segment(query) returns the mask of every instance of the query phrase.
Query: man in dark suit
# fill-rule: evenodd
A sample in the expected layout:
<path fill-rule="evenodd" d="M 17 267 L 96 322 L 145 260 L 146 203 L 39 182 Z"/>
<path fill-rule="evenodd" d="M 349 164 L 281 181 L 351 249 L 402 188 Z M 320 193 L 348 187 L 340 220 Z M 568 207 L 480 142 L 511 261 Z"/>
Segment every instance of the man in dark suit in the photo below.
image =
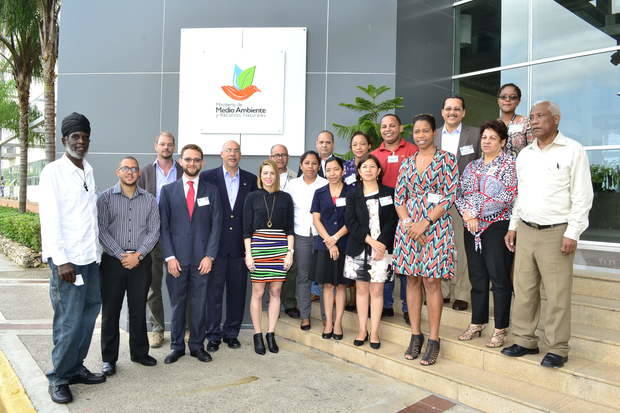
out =
<path fill-rule="evenodd" d="M 257 177 L 253 174 L 238 168 L 241 157 L 240 145 L 232 140 L 224 143 L 221 153 L 222 166 L 201 173 L 200 178 L 218 187 L 221 204 L 223 222 L 219 249 L 212 273 L 208 276 L 207 289 L 207 323 L 206 336 L 208 340 L 207 351 L 217 351 L 222 340 L 231 348 L 239 348 L 241 342 L 237 339 L 244 314 L 248 276 L 244 262 L 245 250 L 243 240 L 243 207 L 247 194 L 257 189 Z M 222 327 L 222 312 L 224 288 L 226 286 L 226 318 Z"/>
<path fill-rule="evenodd" d="M 166 282 L 172 308 L 171 337 L 171 353 L 164 359 L 166 364 L 175 362 L 185 354 L 185 345 L 184 336 L 187 300 L 190 296 L 190 332 L 189 343 L 190 355 L 204 362 L 211 361 L 211 356 L 203 349 L 206 331 L 206 310 L 207 280 L 219 248 L 222 219 L 221 205 L 217 187 L 199 178 L 199 174 L 203 160 L 203 154 L 199 145 L 187 144 L 181 151 L 180 165 L 183 169 L 182 179 L 163 187 L 159 204 L 161 224 L 160 239 L 163 255 L 167 264 L 167 273 Z"/>
<path fill-rule="evenodd" d="M 154 145 L 157 157 L 154 162 L 143 167 L 140 172 L 140 177 L 138 181 L 138 186 L 152 194 L 159 204 L 161 189 L 164 185 L 174 182 L 182 177 L 183 171 L 181 167 L 173 158 L 175 147 L 175 136 L 170 132 L 162 131 L 155 139 Z M 151 252 L 151 282 L 147 300 L 147 304 L 150 311 L 149 322 L 151 329 L 149 336 L 149 341 L 152 348 L 162 347 L 165 327 L 164 320 L 164 310 L 161 290 L 163 275 L 163 259 L 159 241 Z"/>
<path fill-rule="evenodd" d="M 320 177 L 325 178 L 325 164 L 327 160 L 331 157 L 336 157 L 333 152 L 335 144 L 334 140 L 334 136 L 332 132 L 328 130 L 323 130 L 317 135 L 316 142 L 316 149 L 318 154 L 320 158 L 320 162 L 318 174 Z M 300 171 L 298 176 L 301 176 L 301 171 Z"/>
<path fill-rule="evenodd" d="M 456 157 L 460 175 L 467 165 L 472 161 L 480 157 L 480 134 L 477 128 L 464 125 L 462 121 L 466 114 L 464 99 L 458 95 L 445 98 L 441 113 L 445 124 L 435 132 L 434 141 L 437 148 L 453 153 Z M 451 297 L 451 286 L 453 286 L 453 294 L 454 298 L 453 309 L 463 311 L 467 309 L 471 294 L 471 285 L 469 281 L 466 256 L 464 246 L 464 227 L 462 218 L 454 205 L 449 211 L 453 224 L 457 254 L 456 276 L 450 281 L 442 283 L 442 290 L 445 302 L 449 302 Z"/>

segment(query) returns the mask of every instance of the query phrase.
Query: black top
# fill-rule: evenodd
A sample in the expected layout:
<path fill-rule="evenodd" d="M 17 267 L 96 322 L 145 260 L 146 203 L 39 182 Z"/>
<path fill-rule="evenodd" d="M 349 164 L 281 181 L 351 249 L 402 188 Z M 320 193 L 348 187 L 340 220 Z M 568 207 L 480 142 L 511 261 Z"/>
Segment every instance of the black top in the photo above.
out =
<path fill-rule="evenodd" d="M 369 214 L 365 199 L 379 199 L 379 218 L 381 231 L 377 240 L 385 245 L 388 253 L 392 252 L 393 248 L 395 232 L 398 221 L 398 217 L 393 202 L 393 189 L 389 187 L 379 184 L 379 190 L 378 194 L 366 197 L 363 192 L 363 184 L 358 184 L 348 194 L 346 199 L 345 223 L 349 232 L 349 236 L 347 241 L 346 254 L 350 256 L 354 257 L 362 253 L 366 245 L 365 240 L 366 235 L 370 234 L 369 223 Z"/>
<path fill-rule="evenodd" d="M 328 184 L 315 191 L 310 213 L 320 213 L 320 220 L 329 235 L 334 235 L 341 227 L 345 225 L 345 217 L 346 198 L 347 194 L 353 190 L 344 184 L 335 204 L 332 198 Z M 313 246 L 315 250 L 327 250 L 322 238 L 318 235 L 314 237 L 314 244 Z M 346 246 L 347 234 L 338 240 L 337 245 L 342 252 Z"/>
<path fill-rule="evenodd" d="M 270 193 L 262 189 L 249 193 L 245 201 L 243 213 L 243 238 L 251 238 L 253 233 L 258 229 L 281 229 L 288 235 L 294 235 L 294 219 L 293 202 L 291 197 L 288 193 L 281 191 Z M 272 224 L 271 228 L 267 226 L 268 215 L 267 208 L 270 212 L 275 198 L 275 203 L 271 220 Z"/>

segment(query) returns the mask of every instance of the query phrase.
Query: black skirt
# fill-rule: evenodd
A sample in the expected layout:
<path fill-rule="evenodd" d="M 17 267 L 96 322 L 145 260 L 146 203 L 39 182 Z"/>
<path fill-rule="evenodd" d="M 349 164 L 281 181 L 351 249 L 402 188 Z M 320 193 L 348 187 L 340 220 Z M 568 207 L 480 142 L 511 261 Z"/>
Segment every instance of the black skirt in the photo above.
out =
<path fill-rule="evenodd" d="M 316 250 L 313 254 L 313 270 L 309 278 L 319 284 L 345 285 L 349 286 L 354 284 L 354 280 L 347 279 L 343 275 L 345 256 L 343 250 L 340 254 L 338 260 L 335 261 L 331 259 L 328 250 Z"/>

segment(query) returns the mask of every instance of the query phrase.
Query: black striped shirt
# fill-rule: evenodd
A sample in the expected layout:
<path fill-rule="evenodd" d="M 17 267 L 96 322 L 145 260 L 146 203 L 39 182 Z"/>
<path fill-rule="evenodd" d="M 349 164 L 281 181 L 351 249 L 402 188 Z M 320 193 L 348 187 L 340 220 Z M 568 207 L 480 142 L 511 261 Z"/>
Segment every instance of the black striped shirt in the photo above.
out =
<path fill-rule="evenodd" d="M 100 194 L 97 201 L 99 232 L 99 239 L 106 254 L 121 259 L 125 251 L 137 251 L 144 257 L 151 251 L 159 240 L 160 226 L 160 220 L 158 206 L 155 197 L 138 186 L 132 198 L 129 198 L 123 194 L 119 183 Z"/>

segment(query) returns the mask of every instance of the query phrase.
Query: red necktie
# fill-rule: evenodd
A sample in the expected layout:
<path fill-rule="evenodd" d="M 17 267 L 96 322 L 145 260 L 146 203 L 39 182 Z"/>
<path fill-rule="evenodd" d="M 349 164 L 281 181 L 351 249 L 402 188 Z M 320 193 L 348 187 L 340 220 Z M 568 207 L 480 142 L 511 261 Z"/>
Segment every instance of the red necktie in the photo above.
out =
<path fill-rule="evenodd" d="M 195 192 L 194 191 L 194 182 L 192 181 L 188 181 L 189 188 L 187 192 L 186 201 L 190 219 L 192 218 L 194 207 L 195 202 L 194 197 Z"/>

